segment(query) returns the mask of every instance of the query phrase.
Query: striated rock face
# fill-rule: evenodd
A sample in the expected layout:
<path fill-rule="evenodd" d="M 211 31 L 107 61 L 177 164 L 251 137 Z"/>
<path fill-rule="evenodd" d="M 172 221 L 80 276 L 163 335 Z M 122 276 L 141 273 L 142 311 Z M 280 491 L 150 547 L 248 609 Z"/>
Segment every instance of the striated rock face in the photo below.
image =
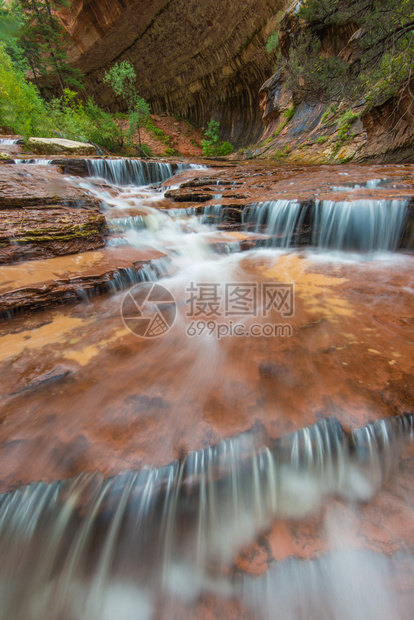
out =
<path fill-rule="evenodd" d="M 24 165 L 0 165 L 0 264 L 10 263 L 17 260 L 50 257 L 97 249 L 103 246 L 107 229 L 105 217 L 101 211 L 99 201 L 78 188 L 67 183 L 58 171 L 42 166 L 39 174 L 40 166 Z"/>
<path fill-rule="evenodd" d="M 297 92 L 293 95 L 289 89 L 283 70 L 279 69 L 260 88 L 262 118 L 264 130 L 254 155 L 262 157 L 271 157 L 290 163 L 320 164 L 349 162 L 414 163 L 414 145 L 413 80 L 394 97 L 371 109 L 367 103 L 368 99 L 362 92 L 359 101 L 321 101 L 317 99 L 309 101 L 309 93 Z M 323 20 L 316 26 L 321 47 L 320 56 L 327 58 L 336 56 L 345 60 L 351 65 L 358 62 L 357 44 L 361 31 L 356 23 L 339 24 L 324 24 Z M 290 49 L 294 47 L 298 31 L 303 30 L 311 32 L 312 26 L 298 19 L 297 8 L 300 3 L 296 0 L 287 8 L 278 26 L 278 33 L 281 53 L 285 58 L 289 57 Z"/>
<path fill-rule="evenodd" d="M 264 49 L 267 38 L 274 28 L 274 15 L 286 3 L 282 0 L 245 0 L 241 2 L 222 0 L 211 2 L 204 0 L 155 0 L 150 3 L 143 0 L 120 0 L 108 1 L 73 0 L 70 9 L 61 16 L 73 42 L 70 60 L 86 74 L 86 86 L 100 104 L 114 110 L 124 108 L 121 101 L 114 102 L 112 92 L 102 81 L 104 73 L 115 61 L 128 60 L 134 65 L 138 77 L 137 84 L 140 94 L 150 102 L 154 113 L 166 112 L 186 116 L 203 126 L 212 116 L 221 121 L 223 135 L 237 145 L 252 142 L 259 137 L 261 130 L 258 90 L 271 72 L 272 60 Z"/>
<path fill-rule="evenodd" d="M 154 259 L 164 258 L 164 254 L 152 249 L 135 249 L 122 247 L 120 248 L 110 248 L 62 257 L 21 262 L 3 267 L 0 279 L 0 317 L 12 317 L 17 313 L 25 312 L 55 305 L 72 303 L 98 294 L 117 290 L 114 286 L 114 279 L 122 280 L 123 276 L 135 274 Z"/>

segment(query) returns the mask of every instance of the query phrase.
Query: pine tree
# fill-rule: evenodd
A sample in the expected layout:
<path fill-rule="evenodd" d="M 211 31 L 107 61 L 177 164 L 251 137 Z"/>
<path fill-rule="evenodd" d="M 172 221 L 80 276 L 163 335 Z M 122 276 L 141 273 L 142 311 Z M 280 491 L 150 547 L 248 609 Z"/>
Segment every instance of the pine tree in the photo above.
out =
<path fill-rule="evenodd" d="M 58 11 L 69 6 L 68 0 L 15 0 L 12 6 L 12 10 L 22 20 L 18 36 L 19 43 L 26 59 L 34 80 L 38 84 L 47 85 L 50 78 L 57 78 L 62 95 L 67 85 L 74 85 L 80 88 L 80 71 L 71 68 L 68 64 L 65 46 L 67 39 L 67 35 L 57 15 Z"/>

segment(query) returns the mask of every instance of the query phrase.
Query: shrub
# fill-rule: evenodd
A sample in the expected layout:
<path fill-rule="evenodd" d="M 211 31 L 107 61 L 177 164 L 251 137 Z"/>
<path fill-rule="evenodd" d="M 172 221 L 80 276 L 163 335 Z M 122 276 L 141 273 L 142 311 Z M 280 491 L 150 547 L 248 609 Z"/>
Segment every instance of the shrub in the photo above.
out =
<path fill-rule="evenodd" d="M 233 152 L 233 145 L 227 141 L 222 142 L 219 138 L 219 128 L 220 126 L 218 122 L 213 120 L 209 120 L 208 127 L 205 132 L 206 138 L 202 140 L 202 147 L 204 156 L 224 156 L 229 154 Z"/>
<path fill-rule="evenodd" d="M 50 125 L 46 108 L 38 90 L 35 86 L 27 82 L 24 75 L 13 63 L 10 57 L 6 52 L 4 44 L 0 43 L 0 125 L 10 127 L 16 134 L 20 134 L 26 137 L 35 134 L 42 136 L 47 135 L 49 125 Z"/>

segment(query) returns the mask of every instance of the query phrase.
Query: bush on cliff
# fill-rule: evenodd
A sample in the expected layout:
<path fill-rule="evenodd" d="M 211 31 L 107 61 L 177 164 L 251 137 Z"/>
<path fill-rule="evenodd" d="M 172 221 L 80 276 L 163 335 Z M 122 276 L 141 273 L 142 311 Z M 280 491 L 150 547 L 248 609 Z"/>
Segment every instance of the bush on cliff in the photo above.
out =
<path fill-rule="evenodd" d="M 213 120 L 209 120 L 208 127 L 205 132 L 206 138 L 202 140 L 202 147 L 204 156 L 224 156 L 229 154 L 233 152 L 233 145 L 227 141 L 220 141 L 219 136 L 219 128 L 220 126 L 218 122 Z"/>
<path fill-rule="evenodd" d="M 320 0 L 304 0 L 296 15 L 288 14 L 281 22 L 284 36 L 279 38 L 272 34 L 268 47 L 269 51 L 277 51 L 277 67 L 284 70 L 287 85 L 294 95 L 309 101 L 365 97 L 367 101 L 376 105 L 397 94 L 401 86 L 414 76 L 414 0 Z M 330 46 L 335 32 L 340 33 L 347 30 L 354 34 L 347 47 L 347 61 L 339 54 L 333 54 Z M 284 42 L 283 50 L 277 45 L 280 39 Z"/>

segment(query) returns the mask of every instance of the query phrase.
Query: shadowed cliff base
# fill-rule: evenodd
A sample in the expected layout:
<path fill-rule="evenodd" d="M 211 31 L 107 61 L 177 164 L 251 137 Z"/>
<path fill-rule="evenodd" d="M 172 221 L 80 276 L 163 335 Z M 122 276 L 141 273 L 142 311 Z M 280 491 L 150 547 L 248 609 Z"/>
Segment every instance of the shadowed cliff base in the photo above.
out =
<path fill-rule="evenodd" d="M 88 3 L 75 0 L 68 11 L 61 16 L 74 44 L 70 52 L 71 63 L 85 72 L 85 87 L 99 104 L 113 111 L 124 111 L 122 102 L 114 99 L 102 80 L 105 72 L 115 62 L 126 60 L 132 63 L 138 76 L 137 85 L 140 94 L 148 100 L 154 113 L 178 114 L 203 127 L 212 116 L 221 122 L 222 137 L 239 147 L 256 141 L 262 130 L 259 107 L 259 89 L 272 71 L 272 61 L 265 49 L 266 41 L 273 27 L 273 17 L 283 4 L 280 0 L 248 0 L 242 3 L 224 0 L 215 3 L 192 0 L 184 4 L 176 0 L 159 0 L 149 4 L 140 0 L 129 0 L 108 5 L 102 2 Z"/>

